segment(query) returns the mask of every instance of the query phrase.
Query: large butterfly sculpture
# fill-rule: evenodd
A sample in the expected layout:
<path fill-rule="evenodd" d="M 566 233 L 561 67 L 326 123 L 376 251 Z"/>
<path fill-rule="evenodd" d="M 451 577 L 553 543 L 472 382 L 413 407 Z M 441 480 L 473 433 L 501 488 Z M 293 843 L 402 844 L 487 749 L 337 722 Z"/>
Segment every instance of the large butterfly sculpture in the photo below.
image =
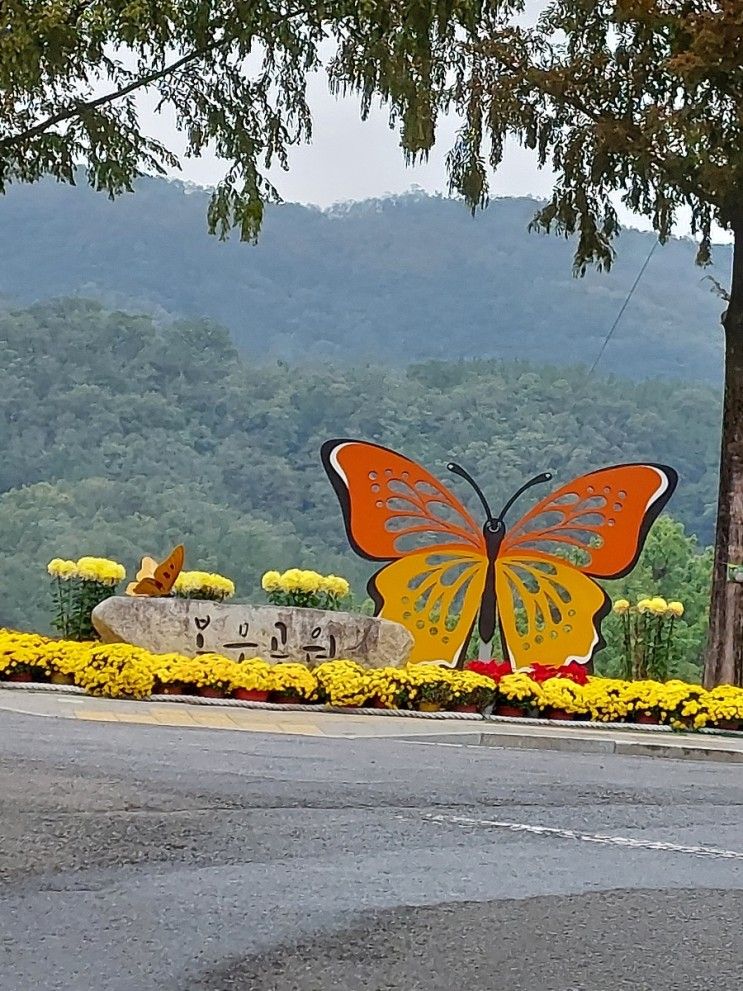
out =
<path fill-rule="evenodd" d="M 409 661 L 461 663 L 479 615 L 480 641 L 489 646 L 498 631 L 502 650 L 515 669 L 536 663 L 563 664 L 572 660 L 587 664 L 604 644 L 599 627 L 610 608 L 609 597 L 593 579 L 613 579 L 627 574 L 636 563 L 649 530 L 675 489 L 678 478 L 673 468 L 654 464 L 627 464 L 601 469 L 576 479 L 544 498 L 508 529 L 504 518 L 516 500 L 531 487 L 551 480 L 551 473 L 541 473 L 523 485 L 496 515 L 475 481 L 460 465 L 450 463 L 448 470 L 469 482 L 485 510 L 484 524 L 478 523 L 456 496 L 424 468 L 390 449 L 357 440 L 340 439 L 325 442 L 320 455 L 341 505 L 348 538 L 355 551 L 367 559 L 387 562 L 368 583 L 378 616 L 401 623 L 413 634 L 414 644 Z"/>
<path fill-rule="evenodd" d="M 177 579 L 183 567 L 185 556 L 185 548 L 179 544 L 161 564 L 154 559 L 146 556 L 142 558 L 141 565 L 134 582 L 130 583 L 126 590 L 126 594 L 132 596 L 162 597 L 170 594 Z"/>

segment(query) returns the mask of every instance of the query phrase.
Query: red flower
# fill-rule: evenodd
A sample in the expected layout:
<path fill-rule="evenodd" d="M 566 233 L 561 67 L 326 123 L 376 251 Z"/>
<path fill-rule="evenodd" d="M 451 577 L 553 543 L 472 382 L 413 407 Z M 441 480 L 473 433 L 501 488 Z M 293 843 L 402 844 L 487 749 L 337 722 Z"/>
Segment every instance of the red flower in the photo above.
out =
<path fill-rule="evenodd" d="M 537 683 L 542 683 L 557 676 L 559 670 L 556 666 L 552 665 L 534 664 L 531 670 L 528 672 L 530 677 Z"/>
<path fill-rule="evenodd" d="M 563 678 L 580 685 L 585 685 L 589 677 L 585 666 L 575 661 L 571 661 L 567 664 L 560 666 L 552 665 L 534 664 L 527 674 L 538 684 L 554 678 Z M 510 662 L 497 659 L 491 659 L 487 661 L 473 661 L 466 664 L 466 669 L 490 677 L 496 684 L 504 676 L 514 672 Z"/>
<path fill-rule="evenodd" d="M 496 683 L 504 676 L 512 673 L 512 667 L 510 661 L 503 661 L 496 659 L 492 659 L 487 661 L 476 661 L 470 662 L 466 665 L 466 669 L 490 678 Z"/>
<path fill-rule="evenodd" d="M 576 661 L 571 661 L 569 664 L 565 665 L 560 669 L 561 673 L 559 676 L 568 678 L 577 684 L 584 685 L 587 683 L 589 676 L 586 666 Z"/>
<path fill-rule="evenodd" d="M 569 680 L 579 685 L 587 684 L 588 674 L 585 666 L 575 661 L 572 661 L 567 664 L 560 666 L 535 664 L 530 672 L 530 677 L 539 684 L 553 678 L 561 678 Z"/>

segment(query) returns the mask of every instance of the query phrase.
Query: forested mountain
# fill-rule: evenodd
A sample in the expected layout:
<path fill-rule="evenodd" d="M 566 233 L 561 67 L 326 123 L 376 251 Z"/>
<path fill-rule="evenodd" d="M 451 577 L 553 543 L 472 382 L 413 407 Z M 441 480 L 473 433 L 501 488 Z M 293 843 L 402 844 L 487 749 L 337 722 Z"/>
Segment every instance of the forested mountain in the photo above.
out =
<path fill-rule="evenodd" d="M 94 301 L 60 301 L 0 315 L 0 552 L 4 564 L 0 624 L 43 629 L 47 622 L 42 571 L 48 558 L 110 553 L 132 568 L 142 553 L 163 553 L 181 539 L 187 544 L 187 566 L 219 570 L 235 578 L 241 595 L 253 593 L 264 569 L 296 565 L 331 570 L 351 577 L 359 594 L 369 569 L 348 550 L 336 499 L 318 461 L 321 442 L 333 436 L 359 437 L 392 446 L 445 476 L 445 463 L 453 457 L 471 470 L 497 505 L 537 470 L 552 469 L 558 481 L 603 464 L 639 459 L 664 460 L 678 468 L 682 482 L 669 508 L 702 541 L 710 541 L 719 431 L 718 390 L 702 385 L 592 377 L 573 369 L 491 361 L 430 362 L 396 370 L 372 365 L 313 367 L 253 361 L 238 354 L 226 331 L 202 320 L 159 326 L 151 317 L 107 311 Z M 449 476 L 448 481 L 469 504 L 469 489 Z"/>
<path fill-rule="evenodd" d="M 10 303 L 37 301 L 63 295 L 93 296 L 115 307 L 150 312 L 162 321 L 172 316 L 213 319 L 226 327 L 251 364 L 277 360 L 345 364 L 369 360 L 400 368 L 414 362 L 480 357 L 573 365 L 592 363 L 654 241 L 651 235 L 627 230 L 619 240 L 616 266 L 609 275 L 590 272 L 582 281 L 571 278 L 572 246 L 563 239 L 527 233 L 537 204 L 527 199 L 500 199 L 473 219 L 460 202 L 416 195 L 367 202 L 327 211 L 291 205 L 270 208 L 259 244 L 222 243 L 206 234 L 207 191 L 150 178 L 139 183 L 136 192 L 112 203 L 83 184 L 74 189 L 49 182 L 11 188 L 0 200 L 0 291 Z M 636 378 L 657 375 L 718 383 L 721 369 L 720 302 L 694 264 L 694 245 L 677 239 L 657 250 L 601 363 L 602 370 Z M 716 250 L 714 274 L 727 283 L 731 252 L 722 246 Z"/>

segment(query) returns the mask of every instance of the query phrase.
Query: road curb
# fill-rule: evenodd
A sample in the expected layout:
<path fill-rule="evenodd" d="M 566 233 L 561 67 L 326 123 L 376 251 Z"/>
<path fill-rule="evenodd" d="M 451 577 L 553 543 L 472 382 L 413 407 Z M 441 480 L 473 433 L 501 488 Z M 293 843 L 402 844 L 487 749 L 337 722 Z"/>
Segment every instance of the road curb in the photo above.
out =
<path fill-rule="evenodd" d="M 95 711 L 104 708 L 113 722 L 152 724 L 152 703 L 179 701 L 180 705 L 163 706 L 175 713 L 179 708 L 192 707 L 203 712 L 261 710 L 265 714 L 272 709 L 282 719 L 291 718 L 288 713 L 306 718 L 309 711 L 319 723 L 328 720 L 328 728 L 338 716 L 368 717 L 390 716 L 415 717 L 420 732 L 408 731 L 401 720 L 392 732 L 358 734 L 347 729 L 336 735 L 351 739 L 384 738 L 430 745 L 531 750 L 582 754 L 651 757 L 706 762 L 743 763 L 743 748 L 739 734 L 716 734 L 700 732 L 692 736 L 676 733 L 668 726 L 633 726 L 626 724 L 557 723 L 544 719 L 519 720 L 488 718 L 471 714 L 433 713 L 367 709 L 341 709 L 317 705 L 296 706 L 184 697 L 153 697 L 144 703 L 94 699 L 77 690 L 71 693 L 69 689 L 62 694 L 77 696 L 77 705 L 64 713 L 24 711 L 24 714 L 82 718 L 86 701 L 92 702 Z M 118 718 L 130 704 L 142 710 L 140 718 L 130 712 L 130 718 Z M 58 693 L 44 691 L 36 693 L 38 699 L 52 698 Z M 421 728 L 421 720 L 434 717 L 430 730 Z M 194 728 L 209 728 L 209 723 L 197 721 Z M 226 725 L 214 725 L 214 729 L 231 729 Z M 26 693 L 16 691 L 8 694 L 20 697 Z M 292 733 L 290 728 L 281 728 L 280 733 Z M 109 720 L 108 715 L 89 717 Z M 0 690 L 0 710 L 4 693 Z M 182 725 L 165 721 L 163 725 Z M 448 725 L 441 721 L 442 717 L 450 721 Z M 237 730 L 250 728 L 237 725 Z M 435 733 L 436 722 L 441 731 Z M 264 732 L 278 732 L 268 728 Z"/>
<path fill-rule="evenodd" d="M 733 763 L 743 763 L 743 751 L 737 750 L 707 747 L 703 745 L 699 746 L 689 746 L 684 743 L 652 743 L 648 741 L 615 741 L 614 753 L 618 755 L 657 757 L 692 760 L 710 762 Z"/>
<path fill-rule="evenodd" d="M 417 710 L 337 706 L 317 703 L 297 704 L 245 701 L 232 698 L 217 698 L 182 695 L 151 695 L 141 699 L 111 699 L 90 695 L 81 688 L 74 686 L 60 686 L 43 683 L 20 683 L 0 682 L 0 699 L 4 690 L 22 693 L 49 695 L 70 695 L 88 699 L 97 698 L 114 703 L 133 701 L 160 704 L 191 705 L 272 711 L 308 712 L 354 716 L 399 717 L 427 720 L 452 720 L 457 722 L 472 721 L 488 726 L 513 726 L 589 730 L 638 734 L 677 734 L 672 726 L 665 724 L 646 725 L 630 722 L 598 722 L 586 720 L 554 720 L 542 717 L 504 717 L 493 714 L 465 713 L 450 711 L 423 712 Z M 695 737 L 710 736 L 717 738 L 743 739 L 743 733 L 707 727 L 693 731 Z"/>
<path fill-rule="evenodd" d="M 483 733 L 440 734 L 423 737 L 407 738 L 408 742 L 454 745 L 465 747 L 508 749 L 541 750 L 556 752 L 646 757 L 726 763 L 743 763 L 743 750 L 705 746 L 702 742 L 697 746 L 685 742 L 662 742 L 583 737 L 556 736 L 535 734 L 507 734 L 490 731 Z"/>

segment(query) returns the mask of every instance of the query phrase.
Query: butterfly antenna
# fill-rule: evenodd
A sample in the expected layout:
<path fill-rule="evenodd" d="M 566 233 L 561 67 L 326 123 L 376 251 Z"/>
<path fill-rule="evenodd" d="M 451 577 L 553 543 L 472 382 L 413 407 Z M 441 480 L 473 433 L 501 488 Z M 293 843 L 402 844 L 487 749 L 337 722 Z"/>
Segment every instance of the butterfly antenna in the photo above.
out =
<path fill-rule="evenodd" d="M 487 514 L 489 520 L 493 518 L 490 507 L 481 489 L 469 473 L 459 465 L 455 463 L 448 463 L 447 470 L 459 476 L 468 482 L 477 494 Z"/>
<path fill-rule="evenodd" d="M 517 492 L 510 498 L 501 511 L 498 518 L 503 519 L 505 515 L 518 498 L 525 492 L 532 487 L 536 485 L 546 483 L 552 479 L 552 473 L 548 472 L 543 472 L 531 479 L 519 488 Z"/>

